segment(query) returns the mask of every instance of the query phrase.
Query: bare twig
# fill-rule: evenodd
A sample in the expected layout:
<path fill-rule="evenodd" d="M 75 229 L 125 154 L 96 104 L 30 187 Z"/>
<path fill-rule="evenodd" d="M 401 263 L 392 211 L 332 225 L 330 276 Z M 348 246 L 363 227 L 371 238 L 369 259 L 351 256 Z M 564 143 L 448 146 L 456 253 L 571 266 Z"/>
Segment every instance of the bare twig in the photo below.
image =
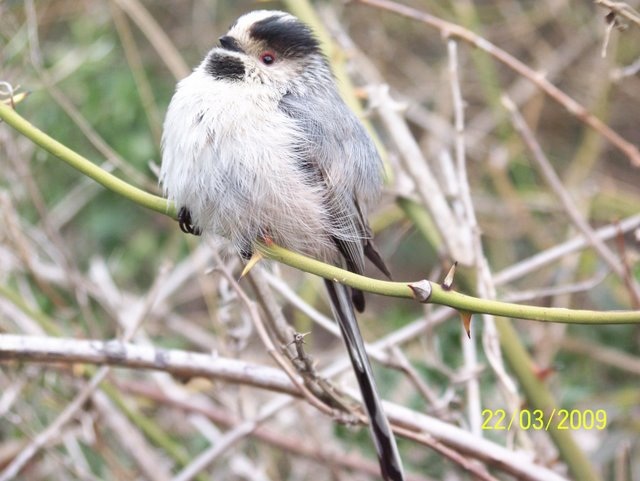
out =
<path fill-rule="evenodd" d="M 241 423 L 223 435 L 216 444 L 204 451 L 198 456 L 186 467 L 171 480 L 174 481 L 188 481 L 192 479 L 206 467 L 215 461 L 234 445 L 242 439 L 248 436 L 257 429 L 260 425 L 280 411 L 289 404 L 291 398 L 284 396 L 279 396 L 265 405 L 255 417 Z"/>
<path fill-rule="evenodd" d="M 177 79 L 181 79 L 188 75 L 190 69 L 184 61 L 182 56 L 176 48 L 164 30 L 159 25 L 142 4 L 137 0 L 113 0 L 118 6 L 118 7 L 125 11 L 147 37 L 152 46 L 157 50 L 159 56 L 165 63 L 173 75 Z"/>
<path fill-rule="evenodd" d="M 562 349 L 571 352 L 585 355 L 598 362 L 630 373 L 636 376 L 640 376 L 640 360 L 637 355 L 630 354 L 615 348 L 606 346 L 586 339 L 582 339 L 570 336 L 567 336 L 562 339 L 560 344 Z"/>
<path fill-rule="evenodd" d="M 496 273 L 494 279 L 497 285 L 503 285 L 513 281 L 573 253 L 587 248 L 591 245 L 588 240 L 583 236 L 578 236 L 532 256 L 508 267 Z M 626 218 L 619 222 L 602 227 L 594 231 L 595 236 L 602 241 L 610 240 L 616 236 L 620 230 L 625 233 L 635 230 L 640 227 L 640 214 Z"/>
<path fill-rule="evenodd" d="M 92 395 L 92 400 L 105 423 L 115 434 L 124 448 L 132 454 L 134 459 L 147 479 L 154 481 L 169 481 L 171 478 L 169 467 L 166 459 L 164 459 L 150 447 L 146 439 L 113 404 L 103 392 L 97 391 Z"/>
<path fill-rule="evenodd" d="M 67 406 L 55 419 L 51 424 L 35 437 L 27 446 L 0 474 L 0 481 L 8 481 L 18 475 L 27 464 L 49 440 L 59 432 L 65 424 L 71 421 L 76 414 L 93 394 L 110 371 L 109 367 L 105 366 L 101 368 L 92 376 L 90 380 Z M 147 310 L 154 302 L 161 275 L 156 280 L 156 285 L 152 286 L 146 298 L 146 302 L 142 304 L 142 309 L 136 310 L 137 317 L 129 317 L 128 322 L 123 326 L 124 330 L 122 337 L 123 342 L 127 342 L 133 337 L 143 320 Z"/>
<path fill-rule="evenodd" d="M 569 111 L 572 115 L 598 132 L 617 148 L 626 155 L 635 166 L 640 166 L 640 151 L 637 146 L 627 141 L 606 124 L 589 112 L 586 108 L 525 64 L 484 38 L 456 24 L 448 22 L 427 13 L 387 0 L 355 0 L 356 2 L 388 10 L 407 17 L 415 19 L 440 30 L 445 37 L 454 37 L 469 43 L 479 49 L 484 51 L 516 72 L 534 83 L 550 97 Z"/>
<path fill-rule="evenodd" d="M 478 277 L 482 276 L 483 268 L 489 269 L 483 254 L 479 227 L 477 221 L 471 195 L 466 163 L 465 128 L 464 103 L 461 90 L 458 63 L 457 42 L 449 38 L 447 45 L 451 91 L 454 115 L 456 180 L 459 187 L 461 202 L 464 209 L 465 222 L 470 232 L 471 241 L 470 250 L 472 262 L 478 270 Z M 482 436 L 482 418 L 481 414 L 482 406 L 479 381 L 478 376 L 469 376 L 466 382 L 467 404 L 467 411 L 471 432 L 478 437 Z M 469 373 L 477 372 L 478 368 L 477 350 L 475 336 L 471 336 L 469 331 L 469 340 L 466 335 L 460 336 L 464 358 L 465 367 Z M 485 297 L 489 294 L 483 286 L 479 285 L 480 295 Z"/>
<path fill-rule="evenodd" d="M 447 203 L 445 197 L 408 126 L 403 116 L 399 111 L 399 106 L 391 97 L 387 86 L 369 88 L 371 101 L 382 121 L 400 152 L 406 169 L 414 180 L 417 192 L 424 206 L 427 207 L 440 231 L 452 257 L 462 264 L 467 265 L 472 264 L 469 234 L 464 223 L 460 221 Z"/>
<path fill-rule="evenodd" d="M 287 432 L 286 435 L 272 428 L 260 426 L 253 432 L 252 436 L 272 446 L 297 456 L 302 456 L 313 460 L 321 465 L 328 463 L 342 468 L 364 473 L 373 476 L 379 476 L 379 467 L 377 463 L 364 458 L 354 453 L 346 453 L 339 450 L 323 448 L 319 449 L 309 444 L 308 440 L 301 437 L 295 433 Z M 242 422 L 237 416 L 230 412 L 208 403 L 176 400 L 161 393 L 157 390 L 139 383 L 127 382 L 119 382 L 118 386 L 125 392 L 132 393 L 157 402 L 162 405 L 174 407 L 184 412 L 201 414 L 217 424 L 231 429 Z M 408 473 L 407 481 L 428 481 L 425 477 Z"/>
<path fill-rule="evenodd" d="M 219 270 L 223 273 L 242 301 L 249 313 L 256 329 L 269 354 L 283 370 L 292 382 L 308 401 L 312 405 L 326 414 L 332 414 L 333 412 L 331 408 L 319 400 L 318 398 L 296 374 L 291 365 L 284 357 L 281 350 L 277 349 L 270 337 L 255 304 L 249 299 L 232 275 L 227 270 L 220 267 Z M 287 325 L 284 329 L 293 332 L 293 330 Z M 250 276 L 254 277 L 255 273 L 249 273 Z M 290 338 L 293 339 L 293 333 Z"/>
<path fill-rule="evenodd" d="M 531 152 L 532 158 L 554 193 L 558 197 L 568 216 L 574 225 L 585 237 L 612 271 L 624 281 L 625 277 L 625 271 L 619 259 L 594 233 L 592 229 L 580 213 L 543 151 L 514 104 L 506 95 L 503 99 L 503 104 L 510 113 L 514 126 Z M 635 299 L 640 298 L 640 286 L 632 280 L 629 284 L 630 292 Z"/>
<path fill-rule="evenodd" d="M 247 385 L 293 395 L 300 395 L 298 391 L 287 376 L 280 370 L 269 367 L 214 355 L 175 350 L 167 350 L 146 346 L 141 346 L 116 340 L 106 341 L 27 336 L 0 335 L 0 357 L 3 361 L 15 360 L 44 363 L 89 363 L 97 365 L 125 367 L 133 369 L 149 369 L 165 371 L 186 378 L 199 376 Z"/>
<path fill-rule="evenodd" d="M 630 21 L 634 23 L 640 28 L 640 14 L 632 7 L 628 3 L 620 1 L 604 0 L 594 0 L 594 3 L 612 12 L 616 15 L 619 15 Z"/>

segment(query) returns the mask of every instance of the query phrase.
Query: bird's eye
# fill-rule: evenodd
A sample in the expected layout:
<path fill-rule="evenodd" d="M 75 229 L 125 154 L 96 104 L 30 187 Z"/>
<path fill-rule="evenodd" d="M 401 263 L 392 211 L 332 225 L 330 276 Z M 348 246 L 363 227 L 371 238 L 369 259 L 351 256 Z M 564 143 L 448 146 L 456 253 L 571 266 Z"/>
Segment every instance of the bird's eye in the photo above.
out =
<path fill-rule="evenodd" d="M 264 51 L 260 56 L 260 60 L 263 64 L 268 65 L 270 65 L 274 63 L 276 59 L 276 57 L 274 53 L 270 51 Z"/>

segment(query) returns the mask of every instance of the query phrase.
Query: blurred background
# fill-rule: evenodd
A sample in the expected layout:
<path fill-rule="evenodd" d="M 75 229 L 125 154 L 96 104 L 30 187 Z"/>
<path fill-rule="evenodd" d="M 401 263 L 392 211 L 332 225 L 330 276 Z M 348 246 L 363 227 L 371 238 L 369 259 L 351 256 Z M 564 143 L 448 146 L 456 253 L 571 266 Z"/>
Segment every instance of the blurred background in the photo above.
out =
<path fill-rule="evenodd" d="M 327 1 L 320 2 L 60 0 L 52 1 L 0 1 L 0 80 L 30 94 L 16 109 L 45 133 L 134 185 L 156 194 L 163 116 L 177 81 L 194 67 L 240 14 L 258 8 L 285 9 L 319 24 L 334 45 L 328 53 L 342 87 L 375 134 L 387 166 L 388 182 L 379 206 L 370 216 L 379 246 L 397 280 L 442 279 L 453 261 L 461 260 L 455 288 L 469 294 L 545 306 L 603 310 L 640 309 L 637 286 L 640 275 L 640 166 L 517 72 L 467 42 L 458 42 L 453 81 L 450 47 L 438 28 L 357 2 Z M 3 124 L 0 136 L 0 333 L 103 340 L 119 337 L 130 323 L 140 323 L 133 340 L 142 345 L 207 353 L 274 366 L 230 280 L 215 270 L 223 266 L 237 276 L 241 267 L 236 257 L 215 254 L 219 245 L 184 235 L 172 219 L 146 210 L 100 187 Z M 559 408 L 607 411 L 606 429 L 571 429 L 573 437 L 602 478 L 622 481 L 640 478 L 640 326 L 588 326 L 501 320 L 473 318 L 469 341 L 455 311 L 368 294 L 368 310 L 358 319 L 370 343 L 415 324 L 418 333 L 384 350 L 375 372 L 384 398 L 526 454 L 536 463 L 573 479 L 551 436 L 534 430 L 510 431 L 480 430 L 479 409 L 520 409 L 532 404 L 508 353 L 504 372 L 497 340 L 507 322 L 533 361 L 528 367 L 553 395 Z M 276 393 L 236 383 L 132 369 L 112 369 L 98 391 L 22 469 L 18 479 L 163 479 L 182 470 L 233 427 L 221 421 L 251 419 Z M 640 24 L 632 1 L 617 14 L 592 1 L 560 0 L 471 2 L 415 0 L 401 2 L 468 29 L 509 53 L 570 96 L 630 143 L 640 145 Z M 261 480 L 376 479 L 376 462 L 365 427 L 344 426 L 299 400 L 262 424 L 269 436 L 247 436 L 197 473 L 198 479 Z M 82 363 L 42 364 L 9 360 L 0 364 L 0 474 L 65 409 L 95 371 Z M 265 261 L 265 276 L 274 299 L 297 332 L 309 332 L 305 347 L 321 369 L 344 354 L 342 340 L 323 326 L 319 314 L 331 315 L 319 279 Z M 406 469 L 417 479 L 474 479 L 459 464 L 413 441 L 400 442 Z M 572 203 L 570 209 L 541 173 L 500 97 L 512 98 Z M 434 217 L 421 165 L 428 165 L 450 210 L 448 223 L 467 246 L 456 255 L 451 250 L 452 239 Z M 608 246 L 617 264 L 606 263 L 591 245 L 570 252 L 567 242 L 582 238 L 568 210 L 595 228 L 609 228 Z M 466 177 L 456 162 L 455 104 L 451 93 L 458 84 L 463 100 Z M 486 469 L 497 479 L 514 479 L 489 462 Z M 354 385 L 349 372 L 332 380 L 338 385 Z M 481 234 L 481 251 L 473 248 L 473 234 Z M 254 286 L 242 280 L 241 285 L 254 298 Z M 416 146 L 424 159 L 406 154 Z M 468 189 L 474 216 L 464 199 Z"/>

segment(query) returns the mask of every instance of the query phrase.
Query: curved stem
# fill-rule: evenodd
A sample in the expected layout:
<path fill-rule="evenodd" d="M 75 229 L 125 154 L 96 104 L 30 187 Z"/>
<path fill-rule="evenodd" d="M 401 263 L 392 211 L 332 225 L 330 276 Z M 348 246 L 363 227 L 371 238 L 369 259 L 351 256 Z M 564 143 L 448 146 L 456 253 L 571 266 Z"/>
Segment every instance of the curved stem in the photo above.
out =
<path fill-rule="evenodd" d="M 113 192 L 126 198 L 139 205 L 175 218 L 176 214 L 175 207 L 164 198 L 151 194 L 122 180 L 99 167 L 86 158 L 52 138 L 27 121 L 8 105 L 0 101 L 0 118 L 15 129 L 48 152 L 67 163 L 72 167 L 91 178 Z"/>
<path fill-rule="evenodd" d="M 463 311 L 547 322 L 583 324 L 617 324 L 640 323 L 640 311 L 597 311 L 542 307 L 516 304 L 477 298 L 454 291 L 445 289 L 436 283 L 430 281 L 431 293 L 426 302 L 448 306 Z M 378 280 L 362 276 L 290 251 L 276 245 L 262 246 L 265 256 L 289 266 L 369 292 L 387 296 L 414 299 L 414 294 L 408 282 L 394 282 Z"/>
<path fill-rule="evenodd" d="M 640 323 L 640 311 L 610 311 L 606 312 L 530 306 L 481 299 L 444 289 L 437 283 L 429 282 L 431 292 L 425 302 L 445 305 L 463 311 L 547 322 L 553 322 L 583 324 L 615 324 Z M 0 118 L 38 145 L 79 171 L 95 180 L 108 189 L 144 207 L 175 218 L 176 209 L 172 202 L 144 191 L 103 170 L 85 158 L 49 136 L 31 124 L 9 106 L 0 101 Z M 416 299 L 409 283 L 384 281 L 364 277 L 287 250 L 276 245 L 262 246 L 261 248 L 267 257 L 295 268 L 369 292 L 394 297 Z"/>

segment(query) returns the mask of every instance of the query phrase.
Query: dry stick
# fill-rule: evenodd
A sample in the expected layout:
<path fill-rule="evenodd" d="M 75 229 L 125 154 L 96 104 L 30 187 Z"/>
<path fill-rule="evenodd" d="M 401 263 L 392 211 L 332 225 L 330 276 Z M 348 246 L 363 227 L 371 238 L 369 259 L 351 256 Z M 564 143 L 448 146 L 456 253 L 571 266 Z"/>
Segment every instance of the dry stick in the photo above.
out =
<path fill-rule="evenodd" d="M 496 299 L 496 290 L 490 267 L 483 248 L 480 229 L 477 220 L 471 195 L 466 165 L 464 104 L 460 84 L 457 57 L 457 44 L 452 38 L 447 41 L 452 91 L 452 100 L 455 118 L 455 143 L 456 161 L 459 179 L 460 193 L 472 234 L 472 243 L 474 261 L 477 273 L 477 288 L 480 296 L 484 298 Z M 513 379 L 507 374 L 500 347 L 500 340 L 493 315 L 483 314 L 484 328 L 482 338 L 485 354 L 497 378 L 510 413 L 517 412 L 520 402 L 516 385 Z M 480 409 L 480 392 L 478 378 L 474 377 L 468 383 L 468 395 L 471 401 L 468 409 L 471 427 L 471 431 L 478 436 L 482 436 Z M 466 342 L 465 336 L 461 336 L 464 342 L 465 358 L 470 356 L 477 357 L 475 342 Z M 475 399 L 477 406 L 474 411 L 472 403 Z M 472 364 L 470 372 L 474 372 Z"/>
<path fill-rule="evenodd" d="M 72 401 L 45 430 L 38 434 L 13 460 L 0 474 L 0 481 L 10 481 L 16 479 L 20 472 L 39 451 L 42 448 L 48 444 L 76 414 L 90 397 L 98 386 L 110 371 L 110 367 L 102 367 L 96 373 L 89 382 Z"/>
<path fill-rule="evenodd" d="M 243 422 L 219 438 L 217 443 L 197 456 L 194 460 L 172 479 L 172 481 L 189 481 L 222 455 L 235 444 L 252 433 L 264 422 L 272 416 L 276 414 L 290 403 L 291 398 L 287 396 L 279 396 L 266 404 L 254 418 Z"/>
<path fill-rule="evenodd" d="M 572 32 L 571 38 L 564 42 L 553 51 L 553 55 L 544 58 L 541 68 L 548 79 L 556 79 L 577 60 L 586 49 L 592 45 L 591 30 L 583 29 Z M 495 109 L 485 109 L 469 121 L 467 141 L 471 151 L 480 144 L 494 130 L 500 121 L 495 114 Z M 517 105 L 523 105 L 537 93 L 536 85 L 521 77 L 516 77 L 506 90 L 509 96 L 514 99 Z"/>
<path fill-rule="evenodd" d="M 460 84 L 457 56 L 457 44 L 454 39 L 449 39 L 447 43 L 452 91 L 452 100 L 455 118 L 455 143 L 456 163 L 459 177 L 460 193 L 472 234 L 472 247 L 474 251 L 473 256 L 477 274 L 477 287 L 479 295 L 484 298 L 496 299 L 496 290 L 489 264 L 484 252 L 481 236 L 480 227 L 477 220 L 471 195 L 466 165 L 466 158 L 464 104 Z M 510 413 L 517 412 L 520 400 L 515 382 L 507 373 L 502 356 L 499 336 L 496 328 L 494 315 L 483 314 L 484 328 L 482 338 L 485 353 L 502 389 Z M 472 385 L 469 380 L 468 394 L 472 402 L 475 398 L 477 406 L 474 411 L 470 405 L 468 409 L 470 419 L 471 431 L 478 436 L 482 436 L 480 409 L 480 391 L 478 379 L 474 376 Z M 463 346 L 465 350 L 465 358 L 471 355 L 476 358 L 476 345 L 472 342 L 464 342 Z"/>
<path fill-rule="evenodd" d="M 20 221 L 17 211 L 12 202 L 11 197 L 6 191 L 0 195 L 0 206 L 5 214 L 2 221 L 4 242 L 13 248 L 12 257 L 16 257 L 28 272 L 32 273 L 35 284 L 50 301 L 55 306 L 65 305 L 66 301 L 40 276 L 33 267 L 34 260 L 28 237 L 28 232 Z M 8 143 L 6 153 L 15 163 L 15 171 L 23 180 L 23 185 L 26 184 L 27 192 L 31 191 L 35 196 L 31 198 L 32 202 L 37 205 L 39 200 L 43 201 L 39 191 L 29 171 L 22 172 L 22 168 L 27 168 L 28 164 L 21 163 L 18 155 L 13 157 L 9 145 L 14 146 Z M 46 229 L 46 212 L 43 204 L 42 211 L 36 206 Z M 55 246 L 57 257 L 64 257 L 59 244 L 51 242 L 51 246 Z M 69 283 L 73 282 L 70 275 L 70 268 L 65 268 L 63 274 Z M 63 263 L 68 264 L 68 259 L 64 259 Z M 2 141 L 4 136 L 0 136 Z"/>
<path fill-rule="evenodd" d="M 289 432 L 285 434 L 275 430 L 259 426 L 250 436 L 293 455 L 308 458 L 323 466 L 329 463 L 344 469 L 365 473 L 371 476 L 379 476 L 379 464 L 354 454 L 325 449 L 310 445 L 306 440 Z M 229 428 L 234 428 L 242 421 L 233 413 L 215 406 L 210 403 L 196 402 L 175 399 L 152 387 L 147 386 L 138 382 L 118 381 L 116 384 L 119 390 L 152 400 L 159 404 L 177 409 L 186 413 L 202 415 L 216 424 Z M 429 481 L 425 477 L 413 474 L 407 474 L 407 481 Z"/>
<path fill-rule="evenodd" d="M 627 77 L 631 77 L 637 75 L 640 71 L 640 57 L 630 64 L 626 66 L 614 69 L 611 74 L 612 80 L 616 82 L 621 80 Z"/>
<path fill-rule="evenodd" d="M 162 349 L 149 346 L 143 346 L 116 340 L 105 341 L 2 334 L 0 338 L 0 359 L 52 364 L 59 363 L 69 364 L 86 363 L 133 369 L 147 369 L 163 371 L 179 377 L 202 377 L 251 386 L 279 393 L 301 396 L 296 387 L 282 370 L 270 367 L 215 355 L 172 349 Z"/>
<path fill-rule="evenodd" d="M 448 39 L 449 66 L 452 82 L 453 107 L 456 119 L 455 126 L 456 135 L 455 139 L 457 168 L 459 173 L 461 197 L 471 226 L 477 282 L 477 289 L 480 297 L 493 299 L 497 297 L 495 284 L 488 261 L 484 252 L 479 224 L 475 215 L 474 205 L 472 200 L 466 166 L 466 158 L 464 132 L 464 107 L 457 65 L 457 43 L 452 39 Z M 515 381 L 508 375 L 504 362 L 500 345 L 500 338 L 493 315 L 483 314 L 484 328 L 482 335 L 482 341 L 485 355 L 497 379 L 510 414 L 517 413 L 520 403 L 520 399 Z M 472 433 L 482 437 L 481 419 L 475 421 L 476 425 L 471 424 Z M 480 396 L 479 383 L 475 378 L 478 401 Z M 477 416 L 481 415 L 478 407 Z"/>
<path fill-rule="evenodd" d="M 286 346 L 293 340 L 296 333 L 295 329 L 289 324 L 282 312 L 281 305 L 274 297 L 268 285 L 265 280 L 264 270 L 260 268 L 256 268 L 247 273 L 247 279 L 250 283 L 258 301 L 267 315 L 267 319 L 269 323 L 269 328 L 281 346 Z"/>
<path fill-rule="evenodd" d="M 640 167 L 640 151 L 638 147 L 623 138 L 606 124 L 592 114 L 583 106 L 579 103 L 525 64 L 484 38 L 456 24 L 446 21 L 422 11 L 387 0 L 354 0 L 355 2 L 391 11 L 400 15 L 420 21 L 441 31 L 443 36 L 459 38 L 484 51 L 519 74 L 525 77 L 535 84 L 554 100 L 564 107 L 574 116 L 598 132 L 629 158 L 633 165 Z"/>
<path fill-rule="evenodd" d="M 82 409 L 87 400 L 91 397 L 110 371 L 111 367 L 105 366 L 98 370 L 80 392 L 44 431 L 38 434 L 0 474 L 0 481 L 9 481 L 15 478 L 36 454 L 54 438 L 67 423 L 71 421 L 78 411 Z M 147 310 L 154 302 L 162 276 L 158 276 L 155 283 L 150 289 L 146 299 L 145 308 L 140 310 L 137 318 L 132 320 L 129 325 L 123 326 L 124 330 L 121 341 L 126 342 L 132 338 L 145 316 Z"/>
<path fill-rule="evenodd" d="M 543 267 L 555 261 L 573 253 L 586 248 L 590 245 L 587 239 L 583 236 L 578 236 L 534 255 L 500 271 L 495 274 L 494 280 L 497 285 L 503 285 L 522 277 L 535 270 Z M 624 233 L 629 232 L 640 227 L 640 214 L 623 219 L 623 220 L 600 228 L 594 231 L 594 235 L 602 241 L 608 240 L 616 236 L 620 231 Z"/>
<path fill-rule="evenodd" d="M 421 151 L 412 133 L 404 116 L 399 110 L 399 104 L 391 98 L 388 86 L 369 87 L 369 93 L 371 100 L 382 123 L 397 147 L 406 170 L 414 180 L 417 193 L 424 206 L 430 211 L 431 217 L 438 227 L 452 257 L 464 265 L 469 265 L 473 262 L 470 244 L 470 235 L 465 225 L 461 223 L 447 202 L 446 198 Z"/>
<path fill-rule="evenodd" d="M 549 186 L 559 199 L 567 214 L 574 225 L 585 237 L 613 272 L 625 282 L 625 270 L 620 260 L 595 234 L 588 222 L 584 219 L 575 205 L 539 144 L 515 105 L 508 96 L 502 96 L 502 103 L 509 112 L 514 126 L 522 138 L 525 144 L 532 154 L 532 158 Z M 636 283 L 628 282 L 628 287 L 633 298 L 640 299 L 640 286 Z"/>
<path fill-rule="evenodd" d="M 299 383 L 298 379 L 292 371 L 291 365 L 295 360 L 295 366 L 298 373 L 304 379 L 304 383 L 298 386 L 308 400 L 322 412 L 336 418 L 347 412 L 366 425 L 366 417 L 350 408 L 351 403 L 343 399 L 344 397 L 334 385 L 328 380 L 319 376 L 313 359 L 303 348 L 305 335 L 297 333 L 286 320 L 279 305 L 272 293 L 263 269 L 254 269 L 248 275 L 255 294 L 267 315 L 270 330 L 280 344 L 282 350 L 288 354 L 291 361 L 287 362 L 282 355 L 279 364 L 293 376 L 292 381 Z M 269 335 L 262 325 L 263 336 Z M 342 409 L 332 409 L 337 404 Z M 263 341 L 271 344 L 271 340 Z"/>
<path fill-rule="evenodd" d="M 608 0 L 593 0 L 598 5 L 600 5 L 609 10 L 617 15 L 623 16 L 628 20 L 635 23 L 640 27 L 640 14 L 629 5 L 625 2 Z M 615 22 L 611 22 L 612 24 Z"/>
<path fill-rule="evenodd" d="M 632 304 L 635 309 L 640 309 L 640 296 L 633 286 L 637 286 L 631 267 L 632 263 L 628 257 L 624 236 L 622 230 L 618 228 L 618 232 L 616 238 L 616 243 L 621 261 L 623 272 L 623 280 L 630 293 L 632 294 Z"/>
<path fill-rule="evenodd" d="M 185 366 L 184 370 L 178 369 L 173 372 L 213 377 L 216 368 L 222 378 L 245 383 L 253 373 L 255 379 L 250 384 L 271 390 L 284 392 L 297 398 L 300 394 L 291 383 L 287 376 L 278 369 L 259 366 L 246 370 L 247 364 L 236 360 L 228 360 L 229 363 L 239 365 L 238 369 L 231 369 L 226 365 L 211 362 L 211 356 L 187 352 L 158 350 L 139 346 L 128 345 L 119 341 L 103 342 L 42 338 L 23 336 L 0 335 L 0 344 L 6 358 L 19 359 L 21 354 L 31 355 L 30 360 L 57 362 L 81 362 L 104 363 L 139 368 L 149 368 L 171 371 L 177 366 Z M 394 430 L 402 425 L 415 433 L 410 437 L 422 444 L 426 439 L 416 439 L 416 433 L 430 433 L 441 442 L 524 480 L 549 481 L 565 480 L 543 467 L 535 465 L 527 459 L 491 442 L 473 437 L 466 431 L 446 423 L 397 405 L 384 402 L 385 410 L 393 422 Z M 429 325 L 427 321 L 422 320 L 402 328 L 373 344 L 375 348 L 381 349 L 413 339 Z M 329 377 L 350 368 L 349 360 L 345 357 L 323 370 L 322 375 Z M 445 308 L 435 315 L 436 322 L 449 314 Z M 82 349 L 95 354 L 74 358 Z M 353 397 L 359 397 L 355 391 L 348 390 Z M 406 431 L 395 431 L 402 435 Z M 289 403 L 296 399 L 289 397 Z M 13 479 L 12 475 L 5 480 Z M 233 372 L 237 373 L 235 380 Z"/>
<path fill-rule="evenodd" d="M 102 420 L 101 425 L 110 429 L 119 440 L 119 446 L 133 457 L 143 476 L 151 481 L 167 481 L 171 480 L 170 461 L 165 457 L 161 457 L 159 453 L 150 446 L 146 438 L 114 404 L 104 392 L 98 390 L 92 394 L 92 401 Z"/>
<path fill-rule="evenodd" d="M 457 173 L 456 179 L 471 239 L 471 258 L 477 272 L 478 280 L 480 281 L 485 277 L 482 272 L 487 266 L 483 254 L 482 243 L 470 191 L 466 165 L 465 130 L 464 103 L 460 83 L 458 64 L 457 44 L 454 39 L 449 39 L 447 45 L 452 101 L 454 114 L 455 146 L 455 157 Z M 469 418 L 470 431 L 477 436 L 482 437 L 481 395 L 480 391 L 479 380 L 477 376 L 470 376 L 466 382 L 467 413 Z M 462 331 L 460 338 L 462 345 L 464 364 L 468 372 L 478 372 L 477 350 L 475 337 L 469 331 L 469 340 Z M 484 283 L 479 282 L 479 293 L 483 298 L 490 294 L 487 289 L 483 289 Z"/>
<path fill-rule="evenodd" d="M 562 339 L 560 343 L 561 348 L 565 351 L 584 355 L 589 357 L 593 360 L 628 372 L 636 376 L 640 376 L 640 358 L 636 355 L 602 345 L 583 338 L 576 338 L 567 336 Z"/>
<path fill-rule="evenodd" d="M 558 285 L 546 288 L 524 289 L 504 295 L 503 300 L 511 302 L 522 302 L 549 297 L 572 294 L 590 291 L 599 285 L 605 280 L 609 273 L 607 269 L 602 269 L 589 279 L 583 281 L 566 284 Z"/>
<path fill-rule="evenodd" d="M 101 415 L 107 416 L 106 422 L 115 436 L 121 438 L 121 442 L 143 474 L 149 479 L 158 481 L 169 480 L 171 476 L 170 467 L 164 459 L 151 445 L 147 439 L 128 418 L 115 407 L 108 398 L 106 393 L 96 389 L 92 395 L 92 399 Z M 99 284 L 103 291 L 111 293 L 105 295 L 105 300 L 113 305 L 120 303 L 120 308 L 114 312 L 119 326 L 124 332 L 123 338 L 127 340 L 133 338 L 144 320 L 152 310 L 157 300 L 158 294 L 166 276 L 168 269 L 167 264 L 161 264 L 155 277 L 154 282 L 149 289 L 147 295 L 135 302 L 127 303 L 122 299 L 105 266 L 104 275 Z M 103 400 L 95 400 L 98 396 Z"/>
<path fill-rule="evenodd" d="M 334 321 L 318 311 L 302 299 L 280 278 L 272 274 L 265 270 L 260 272 L 260 276 L 264 278 L 267 284 L 274 289 L 291 304 L 325 330 L 338 339 L 342 339 L 340 331 Z M 371 343 L 365 342 L 365 346 L 368 356 L 383 365 L 394 368 L 398 366 L 391 361 L 390 356 L 386 353 L 372 346 Z"/>
<path fill-rule="evenodd" d="M 417 391 L 425 400 L 429 404 L 435 407 L 438 402 L 438 395 L 431 389 L 427 383 L 417 371 L 411 363 L 403 351 L 397 346 L 393 346 L 390 350 L 394 358 L 399 365 L 400 370 L 404 372 Z M 438 417 L 442 418 L 442 412 L 437 412 Z"/>
<path fill-rule="evenodd" d="M 112 0 L 123 10 L 124 10 L 145 35 L 151 44 L 156 49 L 159 58 L 163 60 L 173 75 L 177 79 L 181 79 L 185 77 L 189 74 L 190 70 L 180 54 L 166 33 L 138 0 Z"/>
<path fill-rule="evenodd" d="M 161 143 L 162 129 L 162 116 L 158 108 L 148 76 L 145 72 L 143 59 L 140 50 L 137 46 L 132 32 L 128 22 L 124 14 L 119 7 L 116 6 L 114 2 L 110 2 L 111 11 L 114 24 L 118 33 L 120 40 L 128 65 L 136 86 L 136 90 L 138 94 L 144 111 L 146 115 L 149 128 L 152 134 L 155 145 L 159 146 Z"/>
<path fill-rule="evenodd" d="M 337 415 L 336 411 L 322 401 L 303 383 L 282 354 L 275 346 L 269 335 L 255 304 L 249 299 L 230 272 L 222 267 L 216 269 L 224 275 L 248 310 L 257 331 L 268 352 L 287 375 L 291 381 L 308 402 L 322 412 L 333 417 Z M 253 271 L 248 274 L 252 277 L 254 287 L 261 292 L 261 298 L 266 304 L 269 300 L 269 296 L 265 292 L 259 278 L 259 273 Z M 294 330 L 282 319 L 272 327 L 278 331 L 276 335 L 280 338 L 285 337 Z M 219 446 L 217 445 L 210 450 L 209 458 L 201 455 L 200 466 L 204 465 L 207 459 L 211 462 L 218 456 L 213 454 Z M 351 412 L 363 424 L 368 421 L 362 413 Z M 235 444 L 240 438 L 241 434 L 231 438 Z M 216 255 L 219 266 L 222 266 L 221 259 Z M 270 312 L 278 308 L 274 306 L 270 306 Z M 245 435 L 249 435 L 251 431 L 244 431 Z M 281 317 L 276 314 L 275 318 Z"/>
<path fill-rule="evenodd" d="M 499 481 L 487 471 L 486 467 L 480 464 L 475 460 L 469 459 L 455 449 L 448 446 L 440 442 L 428 434 L 417 432 L 402 428 L 397 428 L 395 431 L 402 436 L 428 446 L 436 452 L 454 462 L 470 473 L 474 475 L 475 479 L 486 481 Z"/>
<path fill-rule="evenodd" d="M 268 333 L 254 302 L 251 301 L 235 279 L 228 270 L 223 267 L 220 257 L 216 255 L 219 266 L 216 270 L 222 273 L 236 292 L 238 296 L 247 309 L 252 320 L 255 328 L 268 353 L 286 374 L 298 390 L 307 400 L 312 405 L 322 412 L 328 415 L 332 415 L 333 411 L 330 407 L 320 401 L 305 385 L 294 371 L 281 352 L 276 347 Z"/>

